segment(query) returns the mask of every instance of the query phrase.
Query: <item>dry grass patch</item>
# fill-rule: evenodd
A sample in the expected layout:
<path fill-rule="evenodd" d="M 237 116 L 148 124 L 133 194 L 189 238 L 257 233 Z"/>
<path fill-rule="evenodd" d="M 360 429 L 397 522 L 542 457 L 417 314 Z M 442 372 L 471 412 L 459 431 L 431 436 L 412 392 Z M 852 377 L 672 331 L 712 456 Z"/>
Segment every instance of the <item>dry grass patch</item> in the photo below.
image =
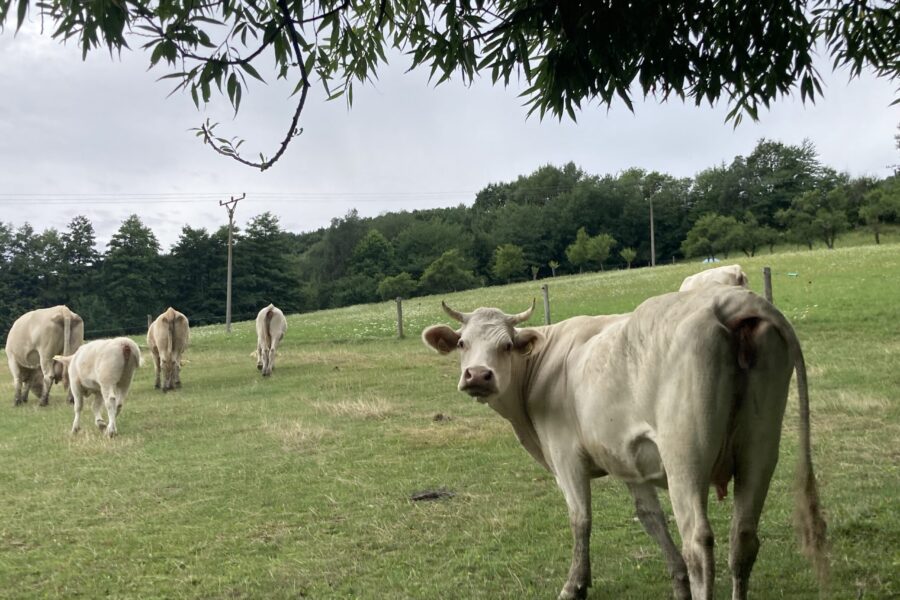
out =
<path fill-rule="evenodd" d="M 326 351 L 304 351 L 296 355 L 302 355 L 304 364 L 318 364 L 341 368 L 342 367 L 364 365 L 371 362 L 372 358 L 371 354 L 338 348 L 338 349 Z"/>
<path fill-rule="evenodd" d="M 361 398 L 331 402 L 318 401 L 313 405 L 317 410 L 333 416 L 360 419 L 381 420 L 395 413 L 395 407 L 385 399 L 380 397 Z"/>
<path fill-rule="evenodd" d="M 299 420 L 281 422 L 268 422 L 263 423 L 263 429 L 281 443 L 282 447 L 287 451 L 303 451 L 315 448 L 324 438 L 327 432 L 324 427 L 307 425 Z"/>
<path fill-rule="evenodd" d="M 433 422 L 421 427 L 405 427 L 400 430 L 401 434 L 408 438 L 412 444 L 421 447 L 439 447 L 476 442 L 482 442 L 513 434 L 508 424 L 500 419 L 477 420 L 456 418 L 447 421 Z"/>
<path fill-rule="evenodd" d="M 860 392 L 850 389 L 844 389 L 824 394 L 820 405 L 822 410 L 841 413 L 867 414 L 874 412 L 882 414 L 891 408 L 891 400 L 883 396 L 877 396 Z"/>
<path fill-rule="evenodd" d="M 140 435 L 120 434 L 112 438 L 107 438 L 93 423 L 93 422 L 83 424 L 81 432 L 74 434 L 65 434 L 69 449 L 84 455 L 100 455 L 108 453 L 117 453 L 136 446 L 143 441 Z"/>

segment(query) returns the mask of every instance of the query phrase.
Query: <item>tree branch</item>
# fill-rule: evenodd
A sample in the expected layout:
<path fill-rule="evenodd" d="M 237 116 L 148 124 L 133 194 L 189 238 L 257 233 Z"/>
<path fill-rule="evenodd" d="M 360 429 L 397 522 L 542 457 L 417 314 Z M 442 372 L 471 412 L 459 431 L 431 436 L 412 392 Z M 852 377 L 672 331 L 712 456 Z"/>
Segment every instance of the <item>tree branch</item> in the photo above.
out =
<path fill-rule="evenodd" d="M 261 155 L 262 160 L 258 162 L 248 160 L 241 157 L 233 146 L 218 145 L 212 134 L 212 129 L 208 124 L 199 128 L 205 143 L 209 144 L 217 153 L 231 158 L 245 165 L 254 167 L 264 171 L 271 167 L 283 155 L 292 139 L 302 133 L 302 129 L 297 128 L 298 121 L 304 107 L 310 85 L 294 21 L 290 17 L 290 12 L 286 0 L 278 0 L 277 4 L 281 11 L 283 20 L 282 26 L 286 27 L 301 74 L 301 80 L 302 84 L 300 97 L 287 132 L 276 153 L 270 159 L 266 159 Z"/>

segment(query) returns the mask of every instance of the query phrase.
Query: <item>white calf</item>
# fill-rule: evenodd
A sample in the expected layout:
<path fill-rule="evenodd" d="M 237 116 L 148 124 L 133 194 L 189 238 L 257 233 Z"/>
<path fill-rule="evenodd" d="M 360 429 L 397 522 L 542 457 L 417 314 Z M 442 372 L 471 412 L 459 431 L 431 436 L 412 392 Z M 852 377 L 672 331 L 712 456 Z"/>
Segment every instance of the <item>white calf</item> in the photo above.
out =
<path fill-rule="evenodd" d="M 80 429 L 80 414 L 85 396 L 94 394 L 93 410 L 96 424 L 101 430 L 105 428 L 106 436 L 111 437 L 117 434 L 116 419 L 121 410 L 132 381 L 134 371 L 141 363 L 141 355 L 138 346 L 129 338 L 120 337 L 112 339 L 96 340 L 83 345 L 71 356 L 55 356 L 54 360 L 64 365 L 64 377 L 68 382 L 74 398 L 75 412 L 72 433 L 77 433 Z M 102 420 L 102 407 L 105 402 L 108 424 Z"/>

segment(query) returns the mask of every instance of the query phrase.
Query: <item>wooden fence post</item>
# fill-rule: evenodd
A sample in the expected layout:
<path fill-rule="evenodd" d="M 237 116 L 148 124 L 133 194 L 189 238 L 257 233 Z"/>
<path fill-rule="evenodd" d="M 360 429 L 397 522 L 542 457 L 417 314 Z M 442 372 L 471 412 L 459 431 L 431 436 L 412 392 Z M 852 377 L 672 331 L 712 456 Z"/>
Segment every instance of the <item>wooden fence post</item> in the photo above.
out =
<path fill-rule="evenodd" d="M 764 293 L 765 297 L 770 303 L 773 302 L 771 271 L 770 267 L 767 266 L 763 268 L 764 286 Z"/>
<path fill-rule="evenodd" d="M 395 300 L 397 308 L 397 324 L 398 338 L 403 340 L 404 336 L 403 328 L 402 311 L 402 299 L 399 295 Z"/>
<path fill-rule="evenodd" d="M 544 313 L 544 317 L 545 325 L 550 325 L 551 323 L 550 310 L 549 293 L 547 284 L 543 284 L 541 288 L 543 299 Z"/>

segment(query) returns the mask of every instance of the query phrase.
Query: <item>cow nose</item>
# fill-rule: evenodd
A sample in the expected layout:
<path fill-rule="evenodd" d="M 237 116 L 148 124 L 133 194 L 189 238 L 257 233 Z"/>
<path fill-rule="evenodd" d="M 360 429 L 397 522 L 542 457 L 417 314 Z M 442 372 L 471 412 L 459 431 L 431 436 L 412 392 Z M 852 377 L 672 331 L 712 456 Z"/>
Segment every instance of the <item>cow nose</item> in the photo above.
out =
<path fill-rule="evenodd" d="M 464 374 L 465 382 L 467 386 L 483 386 L 493 381 L 493 373 L 489 368 L 483 367 L 470 367 L 465 369 Z"/>

